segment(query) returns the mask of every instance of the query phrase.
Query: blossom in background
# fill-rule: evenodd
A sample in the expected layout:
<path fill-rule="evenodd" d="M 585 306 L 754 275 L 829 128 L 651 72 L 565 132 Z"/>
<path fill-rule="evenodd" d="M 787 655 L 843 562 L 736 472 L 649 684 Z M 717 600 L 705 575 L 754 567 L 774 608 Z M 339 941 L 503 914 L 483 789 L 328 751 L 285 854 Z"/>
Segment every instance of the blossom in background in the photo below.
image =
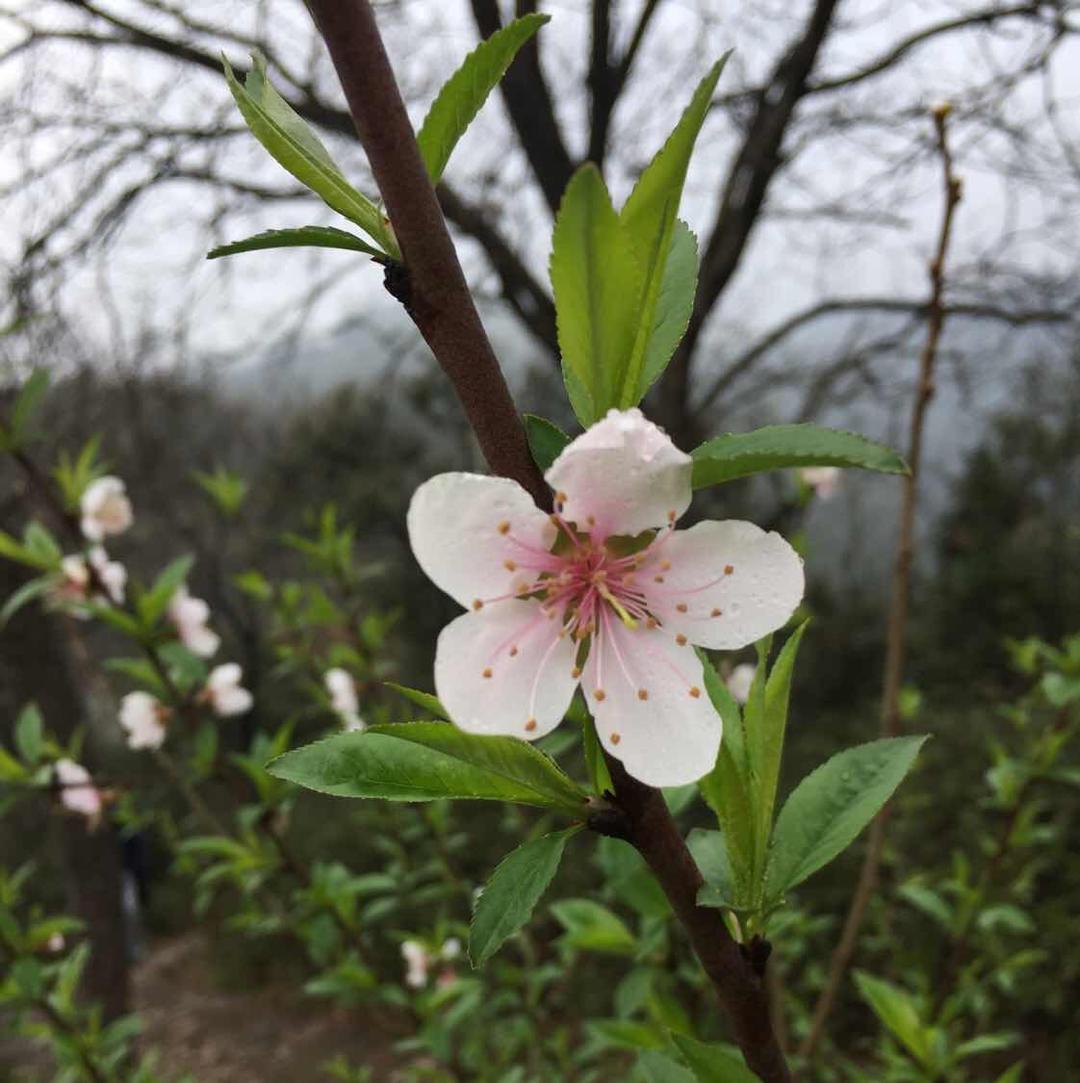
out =
<path fill-rule="evenodd" d="M 106 600 L 118 605 L 124 602 L 127 579 L 127 572 L 124 564 L 110 560 L 103 546 L 93 546 L 86 555 L 78 554 L 66 556 L 61 561 L 61 579 L 53 594 L 54 599 L 61 602 L 85 602 L 92 599 Z M 104 589 L 105 596 L 92 590 L 92 578 L 96 579 L 98 585 Z"/>
<path fill-rule="evenodd" d="M 427 984 L 430 961 L 429 953 L 420 942 L 413 940 L 406 940 L 401 945 L 401 953 L 406 965 L 405 984 L 411 988 L 418 989 L 422 988 Z"/>
<path fill-rule="evenodd" d="M 81 527 L 84 536 L 91 541 L 101 541 L 105 536 L 123 533 L 133 524 L 133 512 L 123 479 L 108 475 L 99 478 L 89 484 L 83 493 L 80 501 Z"/>
<path fill-rule="evenodd" d="M 52 954 L 57 954 L 63 951 L 66 946 L 66 940 L 62 932 L 54 932 L 49 937 L 46 943 L 46 950 Z"/>
<path fill-rule="evenodd" d="M 746 663 L 740 663 L 734 667 L 725 682 L 728 690 L 736 701 L 741 704 L 745 704 L 748 700 L 757 668 L 754 664 Z"/>
<path fill-rule="evenodd" d="M 800 479 L 813 490 L 815 495 L 820 499 L 824 501 L 830 500 L 838 490 L 840 479 L 840 471 L 837 467 L 827 466 L 801 468 L 798 472 Z"/>
<path fill-rule="evenodd" d="M 119 713 L 119 722 L 127 734 L 128 747 L 133 750 L 146 749 L 158 749 L 163 743 L 166 736 L 166 725 L 170 712 L 168 708 L 147 691 L 133 691 L 122 698 Z"/>
<path fill-rule="evenodd" d="M 355 681 L 347 671 L 341 668 L 332 668 L 324 673 L 324 683 L 330 698 L 331 709 L 338 715 L 346 731 L 364 730 L 365 724 L 359 713 L 359 705 Z"/>
<path fill-rule="evenodd" d="M 428 984 L 431 967 L 439 962 L 451 964 L 461 956 L 462 947 L 461 942 L 457 937 L 450 937 L 445 940 L 436 956 L 417 940 L 405 940 L 401 946 L 401 952 L 406 965 L 405 983 L 411 988 L 420 989 Z M 442 968 L 436 980 L 437 987 L 444 988 L 452 983 L 458 978 L 452 964 Z"/>
<path fill-rule="evenodd" d="M 215 667 L 208 675 L 203 695 L 215 713 L 222 717 L 237 715 L 247 712 L 253 706 L 253 696 L 247 689 L 241 686 L 242 668 L 236 663 L 227 663 Z"/>
<path fill-rule="evenodd" d="M 91 827 L 96 827 L 100 820 L 103 806 L 103 799 L 100 791 L 93 785 L 90 773 L 81 765 L 69 759 L 60 759 L 53 765 L 61 803 L 66 809 L 85 818 Z"/>
<path fill-rule="evenodd" d="M 203 658 L 213 657 L 220 645 L 220 637 L 208 627 L 210 611 L 208 604 L 202 599 L 192 596 L 185 584 L 176 590 L 169 603 L 167 611 L 168 616 L 184 646 L 194 654 Z"/>
<path fill-rule="evenodd" d="M 455 724 L 469 732 L 539 738 L 559 724 L 580 681 L 604 746 L 636 778 L 658 787 L 683 784 L 703 776 L 716 760 L 722 724 L 703 689 L 702 668 L 693 648 L 739 649 L 784 625 L 800 602 L 804 588 L 803 563 L 785 539 L 745 521 L 703 522 L 683 531 L 673 526 L 691 502 L 691 458 L 676 448 L 666 434 L 636 410 L 613 411 L 565 448 L 545 475 L 555 494 L 555 515 L 544 514 L 517 482 L 459 472 L 439 475 L 419 486 L 408 512 L 409 539 L 420 566 L 438 586 L 470 610 L 443 629 L 436 648 L 435 690 Z"/>

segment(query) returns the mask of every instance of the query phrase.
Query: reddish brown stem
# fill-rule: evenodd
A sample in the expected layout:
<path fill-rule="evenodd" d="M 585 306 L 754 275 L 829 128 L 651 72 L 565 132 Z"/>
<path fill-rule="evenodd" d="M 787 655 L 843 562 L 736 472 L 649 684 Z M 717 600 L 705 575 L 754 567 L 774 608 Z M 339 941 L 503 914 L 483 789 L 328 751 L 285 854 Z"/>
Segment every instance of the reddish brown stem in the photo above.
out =
<path fill-rule="evenodd" d="M 894 565 L 887 623 L 881 711 L 881 736 L 895 737 L 901 730 L 900 697 L 906 656 L 911 574 L 914 559 L 917 500 L 926 414 L 934 393 L 935 362 L 946 315 L 944 302 L 945 266 L 951 240 L 955 211 L 962 194 L 961 182 L 955 174 L 948 139 L 948 107 L 938 107 L 932 112 L 943 184 L 943 207 L 936 251 L 929 265 L 930 295 L 927 307 L 927 335 L 919 360 L 919 373 L 909 427 L 908 454 L 909 474 L 904 478 L 899 523 L 899 536 Z M 814 1009 L 810 1028 L 799 1052 L 802 1058 L 810 1058 L 818 1045 L 853 956 L 865 915 L 878 882 L 890 805 L 885 807 L 873 822 L 857 885 L 847 913 L 841 936 L 831 958 L 828 976 Z"/>
<path fill-rule="evenodd" d="M 327 45 L 402 252 L 404 277 L 391 267 L 387 284 L 400 300 L 453 385 L 492 472 L 518 480 L 540 504 L 548 500 L 547 488 L 531 457 L 523 429 L 495 354 L 479 317 L 416 141 L 370 6 L 359 0 L 309 0 L 308 6 Z"/>

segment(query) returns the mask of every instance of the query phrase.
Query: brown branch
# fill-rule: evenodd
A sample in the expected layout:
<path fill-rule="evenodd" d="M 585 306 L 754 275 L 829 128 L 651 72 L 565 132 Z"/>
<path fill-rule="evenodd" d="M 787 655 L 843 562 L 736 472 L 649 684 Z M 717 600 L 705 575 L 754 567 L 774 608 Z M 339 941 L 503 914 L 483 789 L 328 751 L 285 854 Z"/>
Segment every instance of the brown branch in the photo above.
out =
<path fill-rule="evenodd" d="M 469 291 L 444 218 L 421 157 L 370 6 L 360 0 L 309 0 L 309 7 L 328 46 L 354 120 L 402 251 L 404 282 L 389 282 L 453 385 L 491 470 L 520 482 L 539 503 L 548 500 L 547 488 L 529 452 L 523 430 L 504 378 Z"/>
<path fill-rule="evenodd" d="M 513 125 L 550 210 L 554 213 L 558 208 L 564 190 L 574 170 L 574 164 L 559 127 L 551 97 L 540 63 L 538 35 L 534 35 L 519 50 L 499 86 Z M 470 0 L 475 23 L 483 37 L 489 37 L 503 27 L 497 0 Z M 518 0 L 516 7 L 518 16 L 536 11 L 536 0 Z"/>
<path fill-rule="evenodd" d="M 469 411 L 493 470 L 517 480 L 547 504 L 542 479 L 528 456 L 517 415 L 470 298 L 415 143 L 369 3 L 363 0 L 309 0 L 309 7 L 325 37 L 401 245 L 408 276 L 407 298 L 412 314 Z M 720 911 L 698 907 L 696 897 L 703 880 L 659 792 L 634 781 L 612 760 L 621 835 L 637 847 L 657 877 L 687 933 L 726 1010 L 748 1063 L 766 1083 L 790 1083 L 791 1077 L 772 1032 L 763 975 L 765 954 L 757 944 L 745 952 L 728 933 Z M 512 435 L 516 438 L 509 455 L 499 441 Z"/>
<path fill-rule="evenodd" d="M 737 269 L 755 225 L 759 220 L 769 185 L 782 164 L 781 148 L 799 100 L 805 95 L 811 70 L 828 35 L 837 0 L 817 0 L 800 37 L 778 61 L 766 85 L 754 95 L 755 109 L 739 150 L 725 180 L 715 224 L 702 254 L 696 303 L 687 331 L 661 385 L 664 418 L 675 433 L 686 426 L 691 367 L 694 350 L 710 313 Z"/>
<path fill-rule="evenodd" d="M 951 239 L 956 208 L 962 196 L 962 185 L 954 170 L 947 129 L 948 106 L 935 108 L 933 118 L 942 173 L 943 209 L 936 251 L 929 265 L 930 289 L 926 338 L 919 362 L 919 372 L 910 421 L 908 451 L 909 474 L 904 478 L 899 523 L 899 537 L 893 573 L 890 607 L 888 615 L 881 712 L 881 736 L 894 738 L 901 730 L 900 695 L 906 655 L 911 573 L 914 557 L 918 482 L 922 458 L 925 417 L 934 392 L 934 367 L 946 314 L 944 301 L 945 265 Z M 891 806 L 886 806 L 873 822 L 856 889 L 850 905 L 840 939 L 832 955 L 827 980 L 814 1008 L 810 1029 L 800 1049 L 800 1056 L 809 1060 L 818 1045 L 854 953 L 866 911 L 877 886 L 883 850 L 886 824 Z"/>

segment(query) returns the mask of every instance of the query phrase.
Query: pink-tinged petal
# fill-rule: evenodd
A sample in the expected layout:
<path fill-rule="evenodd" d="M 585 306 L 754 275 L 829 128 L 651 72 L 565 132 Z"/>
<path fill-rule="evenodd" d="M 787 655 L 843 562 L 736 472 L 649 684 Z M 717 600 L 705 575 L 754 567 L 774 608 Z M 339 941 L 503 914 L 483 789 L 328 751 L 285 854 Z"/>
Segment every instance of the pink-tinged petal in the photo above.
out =
<path fill-rule="evenodd" d="M 594 642 L 586 665 L 583 687 L 602 744 L 608 752 L 620 760 L 632 776 L 652 786 L 675 786 L 693 782 L 712 770 L 719 749 L 722 729 L 721 720 L 704 691 L 701 663 L 690 646 L 679 646 L 667 631 L 642 623 L 632 630 L 605 612 L 600 635 Z"/>
<path fill-rule="evenodd" d="M 785 539 L 775 532 L 768 533 L 752 523 L 740 521 L 705 521 L 685 531 L 676 531 L 654 543 L 638 572 L 638 582 L 647 599 L 648 610 L 672 633 L 686 637 L 690 643 L 713 649 L 737 649 L 754 642 L 785 624 L 801 602 L 804 591 L 803 561 Z"/>
<path fill-rule="evenodd" d="M 691 457 L 676 448 L 668 436 L 636 409 L 624 411 L 613 411 L 569 444 L 561 453 L 545 475 L 564 517 L 595 536 L 635 535 L 647 529 L 665 525 L 682 515 L 691 502 Z"/>
<path fill-rule="evenodd" d="M 410 543 L 419 565 L 433 582 L 462 605 L 471 608 L 477 602 L 502 597 L 525 583 L 532 584 L 540 570 L 550 569 L 554 563 L 548 551 L 555 538 L 555 527 L 521 486 L 508 479 L 461 473 L 447 473 L 432 478 L 416 489 L 407 516 Z"/>
<path fill-rule="evenodd" d="M 468 732 L 482 734 L 505 734 L 533 740 L 551 731 L 563 718 L 579 680 L 574 667 L 577 644 L 570 635 L 561 635 L 562 627 L 557 616 L 548 616 L 539 601 L 510 599 L 461 616 L 444 628 L 438 639 L 435 666 L 436 692 L 453 722 Z"/>

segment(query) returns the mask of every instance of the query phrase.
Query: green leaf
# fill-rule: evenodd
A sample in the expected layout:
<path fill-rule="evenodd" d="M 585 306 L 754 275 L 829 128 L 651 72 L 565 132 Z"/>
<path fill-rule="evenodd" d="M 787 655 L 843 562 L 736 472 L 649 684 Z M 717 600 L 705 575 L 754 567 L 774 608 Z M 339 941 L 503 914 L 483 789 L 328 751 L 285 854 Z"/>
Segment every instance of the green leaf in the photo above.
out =
<path fill-rule="evenodd" d="M 707 1044 L 684 1034 L 672 1033 L 671 1038 L 699 1083 L 760 1083 L 758 1076 L 747 1067 L 741 1053 L 733 1046 L 722 1044 Z"/>
<path fill-rule="evenodd" d="M 695 1083 L 696 1077 L 687 1069 L 672 1058 L 657 1050 L 645 1050 L 638 1056 L 637 1067 L 647 1083 Z"/>
<path fill-rule="evenodd" d="M 698 279 L 698 248 L 696 236 L 685 223 L 676 218 L 673 227 L 668 252 L 652 322 L 652 327 L 646 343 L 641 379 L 634 392 L 636 396 L 635 403 L 640 401 L 651 386 L 662 374 L 686 331 L 693 311 Z"/>
<path fill-rule="evenodd" d="M 693 451 L 693 487 L 698 488 L 719 484 L 765 471 L 796 467 L 823 466 L 851 467 L 892 474 L 907 474 L 908 467 L 902 458 L 892 450 L 855 433 L 825 428 L 811 424 L 794 424 L 763 427 L 746 433 L 728 433 L 706 442 Z"/>
<path fill-rule="evenodd" d="M 583 815 L 586 795 L 557 765 L 528 743 L 511 737 L 470 735 L 445 722 L 411 722 L 402 724 L 371 727 L 365 731 L 340 734 L 282 755 L 266 768 L 274 776 L 320 792 L 343 796 L 406 801 L 421 801 L 450 798 L 508 801 L 557 809 L 575 815 Z"/>
<path fill-rule="evenodd" d="M 596 732 L 594 720 L 588 716 L 583 723 L 583 747 L 588 775 L 594 791 L 598 796 L 614 792 L 614 785 Z"/>
<path fill-rule="evenodd" d="M 928 1030 L 922 1023 L 913 997 L 900 987 L 862 971 L 855 971 L 854 978 L 860 993 L 882 1023 L 912 1054 L 924 1066 L 929 1060 L 931 1054 Z"/>
<path fill-rule="evenodd" d="M 358 251 L 366 254 L 379 261 L 385 261 L 386 254 L 350 232 L 333 227 L 312 225 L 296 228 L 267 230 L 243 240 L 215 247 L 207 255 L 206 259 L 215 259 L 227 256 L 255 251 L 294 247 L 318 247 Z"/>
<path fill-rule="evenodd" d="M 15 723 L 14 738 L 16 747 L 25 762 L 34 766 L 42 757 L 45 747 L 44 725 L 40 711 L 36 704 L 30 703 L 21 711 Z"/>
<path fill-rule="evenodd" d="M 738 909 L 738 894 L 731 862 L 722 832 L 694 828 L 687 837 L 687 845 L 706 882 L 698 893 L 698 905 L 725 908 Z"/>
<path fill-rule="evenodd" d="M 764 701 L 760 799 L 763 830 L 766 838 L 772 826 L 773 812 L 781 765 L 794 665 L 807 622 L 803 622 L 788 639 L 768 674 L 764 687 Z M 764 671 L 764 665 L 760 665 L 759 672 Z"/>
<path fill-rule="evenodd" d="M 671 135 L 643 172 L 620 214 L 620 221 L 636 255 L 641 276 L 636 299 L 638 310 L 633 351 L 619 387 L 621 407 L 638 404 L 652 381 L 663 371 L 689 320 L 689 310 L 679 327 L 680 315 L 688 303 L 692 308 L 696 279 L 696 245 L 686 228 L 676 252 L 676 219 L 690 158 L 721 72 L 727 60 L 726 55 L 714 65 L 698 85 L 691 100 Z M 656 334 L 660 299 L 665 285 L 679 291 L 676 298 L 669 296 L 668 304 L 676 313 L 675 319 L 663 320 L 663 334 L 649 351 Z M 673 252 L 677 258 L 670 278 L 667 272 Z M 646 370 L 651 368 L 651 378 L 646 380 Z M 690 273 L 686 274 L 689 255 Z"/>
<path fill-rule="evenodd" d="M 480 967 L 496 952 L 507 939 L 525 925 L 558 869 L 567 842 L 581 827 L 575 826 L 523 844 L 500 862 L 485 886 L 476 904 L 470 929 L 469 954 L 474 967 Z"/>
<path fill-rule="evenodd" d="M 801 781 L 782 808 L 774 831 L 766 878 L 767 896 L 774 901 L 829 862 L 849 845 L 884 805 L 910 769 L 926 737 L 917 736 L 879 740 L 848 749 L 834 756 Z"/>
<path fill-rule="evenodd" d="M 417 136 L 417 142 L 432 184 L 438 184 L 455 146 L 504 74 L 520 48 L 550 19 L 547 15 L 529 14 L 510 23 L 479 44 L 467 57 L 439 92 L 429 111 Z"/>
<path fill-rule="evenodd" d="M 542 473 L 547 470 L 570 441 L 570 436 L 552 422 L 533 414 L 524 414 L 524 421 L 529 448 L 535 463 Z"/>
<path fill-rule="evenodd" d="M 155 580 L 153 586 L 139 600 L 137 608 L 144 623 L 151 626 L 161 617 L 178 589 L 185 582 L 194 563 L 194 555 L 186 554 L 171 561 Z"/>
<path fill-rule="evenodd" d="M 449 721 L 449 716 L 439 700 L 432 694 L 392 682 L 385 682 L 386 686 L 392 689 L 408 700 L 434 716 L 445 721 Z"/>
<path fill-rule="evenodd" d="M 567 389 L 580 422 L 587 427 L 618 403 L 618 393 L 630 358 L 640 314 L 637 302 L 640 278 L 636 258 L 597 167 L 588 162 L 576 171 L 564 194 L 555 223 L 550 271 L 556 307 L 558 337 Z"/>
<path fill-rule="evenodd" d="M 50 375 L 47 369 L 36 369 L 24 383 L 17 395 L 11 410 L 10 423 L 11 448 L 17 447 L 24 443 L 29 435 L 28 427 L 50 382 Z"/>
<path fill-rule="evenodd" d="M 10 595 L 0 610 L 0 629 L 4 626 L 17 612 L 31 602 L 48 593 L 54 584 L 48 576 L 33 579 L 24 583 Z"/>
<path fill-rule="evenodd" d="M 955 1052 L 956 1059 L 964 1059 L 975 1056 L 998 1052 L 1016 1045 L 1020 1039 L 1020 1035 L 1015 1032 L 1001 1032 L 997 1033 L 981 1035 L 957 1045 Z"/>
<path fill-rule="evenodd" d="M 631 931 L 619 917 L 602 905 L 590 899 L 575 898 L 561 900 L 551 906 L 552 913 L 566 931 L 562 942 L 577 949 L 617 955 L 633 955 L 637 949 L 637 942 Z"/>
<path fill-rule="evenodd" d="M 317 194 L 333 209 L 359 226 L 395 259 L 400 258 L 400 252 L 380 211 L 373 202 L 350 185 L 329 153 L 310 127 L 275 90 L 267 78 L 265 60 L 256 53 L 253 57 L 253 68 L 243 85 L 239 82 L 228 63 L 224 62 L 226 80 L 248 127 L 266 149 L 287 171 Z"/>

